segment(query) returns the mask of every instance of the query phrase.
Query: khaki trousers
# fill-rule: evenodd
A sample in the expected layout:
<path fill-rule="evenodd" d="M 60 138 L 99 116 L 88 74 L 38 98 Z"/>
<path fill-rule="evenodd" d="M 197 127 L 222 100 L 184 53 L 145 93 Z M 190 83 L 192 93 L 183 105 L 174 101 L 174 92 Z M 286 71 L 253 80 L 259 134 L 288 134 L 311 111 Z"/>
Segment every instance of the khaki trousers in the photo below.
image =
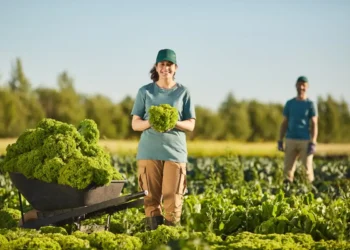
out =
<path fill-rule="evenodd" d="M 309 140 L 304 140 L 286 139 L 285 152 L 284 167 L 284 171 L 285 179 L 286 177 L 289 181 L 293 182 L 295 170 L 296 170 L 296 161 L 299 156 L 302 162 L 302 163 L 306 169 L 306 173 L 308 178 L 310 182 L 314 181 L 313 158 L 313 154 L 308 155 L 307 150 L 308 152 L 308 148 Z"/>
<path fill-rule="evenodd" d="M 163 200 L 163 207 L 164 211 L 163 215 L 168 222 L 177 223 L 180 221 L 183 202 L 183 198 L 186 188 L 186 163 L 181 163 L 168 161 L 150 160 L 138 160 L 138 182 L 140 190 L 148 190 L 148 194 L 144 199 L 145 217 L 162 216 L 162 210 L 161 205 Z"/>

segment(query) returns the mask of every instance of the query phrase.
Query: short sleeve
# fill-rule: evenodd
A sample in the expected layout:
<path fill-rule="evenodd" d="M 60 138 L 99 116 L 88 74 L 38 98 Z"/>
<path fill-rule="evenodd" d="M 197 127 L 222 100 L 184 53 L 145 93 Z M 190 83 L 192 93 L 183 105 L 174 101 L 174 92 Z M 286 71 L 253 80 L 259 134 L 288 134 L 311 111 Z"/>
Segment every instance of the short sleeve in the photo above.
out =
<path fill-rule="evenodd" d="M 290 103 L 291 102 L 287 101 L 284 107 L 283 111 L 283 115 L 288 118 L 289 116 L 289 107 Z"/>
<path fill-rule="evenodd" d="M 311 102 L 310 105 L 310 110 L 309 115 L 310 113 L 310 118 L 315 117 L 313 116 L 317 116 L 318 112 L 317 113 L 317 108 L 314 102 Z"/>
<path fill-rule="evenodd" d="M 143 89 L 139 89 L 139 90 L 136 97 L 131 114 L 132 115 L 136 115 L 142 118 L 144 117 L 145 113 L 145 91 L 144 93 Z"/>
<path fill-rule="evenodd" d="M 184 98 L 183 109 L 183 120 L 185 120 L 192 119 L 192 118 L 196 119 L 195 109 L 193 101 L 190 94 L 188 90 L 187 90 L 186 94 Z"/>

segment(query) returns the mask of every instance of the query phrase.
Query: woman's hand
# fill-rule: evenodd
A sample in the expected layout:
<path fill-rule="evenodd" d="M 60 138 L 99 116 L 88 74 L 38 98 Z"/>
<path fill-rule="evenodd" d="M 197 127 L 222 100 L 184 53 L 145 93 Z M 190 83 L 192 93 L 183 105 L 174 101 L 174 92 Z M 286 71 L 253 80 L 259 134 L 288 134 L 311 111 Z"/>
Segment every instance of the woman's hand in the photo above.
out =
<path fill-rule="evenodd" d="M 132 129 L 135 131 L 143 131 L 150 128 L 151 126 L 149 120 L 144 120 L 140 117 L 136 115 L 134 115 L 132 119 Z"/>
<path fill-rule="evenodd" d="M 176 126 L 175 124 L 175 128 L 176 128 L 183 131 L 192 132 L 194 130 L 195 124 L 195 119 L 193 118 L 190 119 L 182 121 L 177 121 Z"/>

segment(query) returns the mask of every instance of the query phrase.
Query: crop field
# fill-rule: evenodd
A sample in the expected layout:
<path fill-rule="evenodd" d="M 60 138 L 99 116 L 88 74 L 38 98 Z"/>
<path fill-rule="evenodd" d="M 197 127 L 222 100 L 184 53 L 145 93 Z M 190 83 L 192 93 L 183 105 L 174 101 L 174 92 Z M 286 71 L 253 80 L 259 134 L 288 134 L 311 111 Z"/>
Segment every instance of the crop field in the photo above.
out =
<path fill-rule="evenodd" d="M 226 156 L 190 157 L 187 174 L 187 192 L 184 202 L 181 226 L 175 227 L 160 226 L 155 231 L 145 231 L 143 220 L 143 207 L 133 208 L 115 213 L 111 216 L 110 231 L 99 230 L 107 221 L 107 216 L 103 215 L 85 220 L 81 223 L 84 230 L 80 230 L 69 224 L 62 226 L 45 226 L 39 230 L 18 228 L 17 224 L 20 219 L 19 202 L 16 190 L 7 175 L 1 175 L 0 200 L 1 204 L 0 217 L 0 249 L 156 249 L 160 250 L 164 249 L 350 249 L 350 160 L 347 156 L 332 159 L 319 157 L 315 158 L 315 173 L 316 179 L 312 185 L 307 182 L 303 168 L 299 163 L 296 174 L 296 182 L 290 185 L 283 184 L 283 160 L 279 157 L 247 156 L 228 155 Z M 112 163 L 124 176 L 127 181 L 122 194 L 138 192 L 136 160 L 133 155 L 113 155 Z M 25 212 L 31 209 L 30 204 L 24 201 Z"/>
<path fill-rule="evenodd" d="M 226 156 L 229 154 L 249 156 L 268 156 L 272 157 L 276 156 L 280 156 L 284 155 L 276 150 L 277 145 L 273 142 L 259 143 L 244 143 L 224 141 L 188 141 L 188 152 L 190 156 L 197 157 L 209 157 Z M 106 148 L 106 150 L 119 155 L 125 155 L 136 154 L 137 146 L 138 141 L 114 140 L 101 140 L 100 144 Z M 319 144 L 317 147 L 317 155 L 324 156 L 330 155 L 328 156 L 350 155 L 350 144 Z"/>
<path fill-rule="evenodd" d="M 283 153 L 278 152 L 276 149 L 276 143 L 272 142 L 260 143 L 244 143 L 224 141 L 188 141 L 188 151 L 190 156 L 197 157 L 209 157 L 226 156 L 230 154 L 248 156 L 261 156 L 278 157 L 283 156 Z M 100 140 L 99 143 L 102 146 L 108 151 L 112 153 L 121 156 L 136 155 L 138 141 L 132 140 Z M 318 144 L 316 155 L 323 156 L 343 156 L 350 155 L 350 143 L 344 144 L 334 144 Z M 9 139 L 0 139 L 0 155 L 5 153 L 7 145 L 15 142 L 16 138 L 11 138 Z"/>

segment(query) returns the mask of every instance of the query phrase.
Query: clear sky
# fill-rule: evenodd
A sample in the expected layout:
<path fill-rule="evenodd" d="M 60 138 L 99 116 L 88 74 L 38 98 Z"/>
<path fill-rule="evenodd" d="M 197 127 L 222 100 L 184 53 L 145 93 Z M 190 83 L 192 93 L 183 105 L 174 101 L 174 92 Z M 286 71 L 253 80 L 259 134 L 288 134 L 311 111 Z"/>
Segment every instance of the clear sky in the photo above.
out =
<path fill-rule="evenodd" d="M 72 1 L 16 0 L 10 1 L 0 0 L 0 80 L 3 84 L 10 77 L 11 67 L 17 56 L 22 59 L 25 72 L 34 87 L 40 86 L 57 87 L 56 76 L 64 70 L 68 71 L 75 80 L 75 86 L 78 92 L 89 94 L 99 93 L 109 97 L 116 103 L 128 95 L 135 97 L 139 87 L 150 82 L 148 73 L 154 62 L 159 49 L 166 48 L 174 49 L 177 54 L 179 66 L 177 80 L 189 88 L 196 104 L 216 109 L 230 91 L 239 99 L 256 99 L 266 102 L 270 101 L 283 103 L 289 98 L 295 96 L 294 80 L 300 75 L 306 75 L 310 81 L 309 96 L 314 99 L 318 96 L 332 95 L 336 98 L 343 98 L 350 104 L 350 0 L 254 0 L 201 0 L 148 1 L 140 0 L 127 1 L 115 0 L 80 0 Z"/>

